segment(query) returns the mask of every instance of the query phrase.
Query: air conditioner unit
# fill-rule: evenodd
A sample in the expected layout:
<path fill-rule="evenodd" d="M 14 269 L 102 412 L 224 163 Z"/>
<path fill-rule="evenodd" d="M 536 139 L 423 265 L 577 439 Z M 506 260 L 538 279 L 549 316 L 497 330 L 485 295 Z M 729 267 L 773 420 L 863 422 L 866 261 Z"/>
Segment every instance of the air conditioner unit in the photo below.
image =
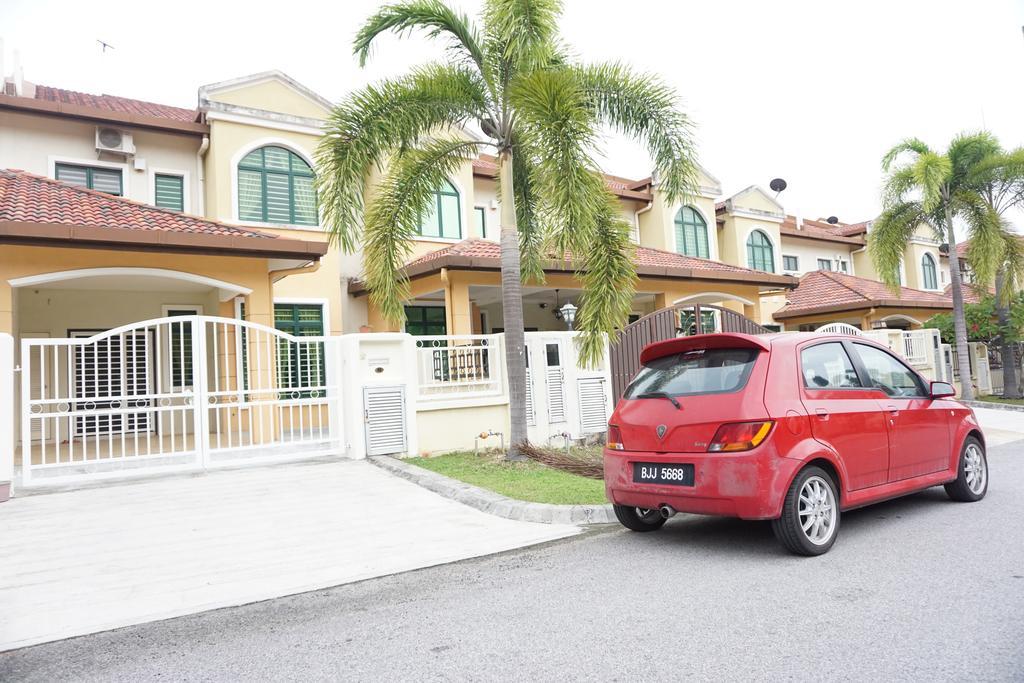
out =
<path fill-rule="evenodd" d="M 95 146 L 98 151 L 126 155 L 133 155 L 135 151 L 132 134 L 115 128 L 103 127 L 97 127 L 96 132 Z"/>

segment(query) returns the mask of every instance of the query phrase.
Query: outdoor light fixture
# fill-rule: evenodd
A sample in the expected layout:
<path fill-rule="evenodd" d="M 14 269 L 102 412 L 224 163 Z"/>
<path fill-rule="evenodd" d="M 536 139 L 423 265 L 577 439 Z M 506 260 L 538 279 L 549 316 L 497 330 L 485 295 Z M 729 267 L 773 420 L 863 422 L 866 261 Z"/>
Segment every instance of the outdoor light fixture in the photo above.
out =
<path fill-rule="evenodd" d="M 569 330 L 573 330 L 573 325 L 578 308 L 570 302 L 565 303 L 559 310 Z"/>

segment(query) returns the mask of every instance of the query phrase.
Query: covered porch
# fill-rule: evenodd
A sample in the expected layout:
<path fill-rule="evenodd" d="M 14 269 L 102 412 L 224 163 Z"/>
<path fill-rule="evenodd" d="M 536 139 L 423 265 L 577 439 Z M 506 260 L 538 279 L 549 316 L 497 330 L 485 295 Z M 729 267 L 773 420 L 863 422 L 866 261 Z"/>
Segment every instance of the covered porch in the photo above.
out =
<path fill-rule="evenodd" d="M 369 324 L 372 331 L 406 331 L 414 335 L 489 334 L 504 331 L 499 244 L 484 240 L 466 240 L 455 245 L 423 256 L 407 265 L 405 271 L 410 280 L 412 296 L 406 301 L 404 328 L 386 320 L 370 305 Z M 657 311 L 679 304 L 707 304 L 721 306 L 752 320 L 760 320 L 760 298 L 762 290 L 795 286 L 795 278 L 756 271 L 652 249 L 637 247 L 637 283 L 628 323 Z M 571 261 L 545 261 L 545 284 L 523 286 L 524 325 L 527 331 L 565 331 L 570 329 L 560 310 L 567 303 L 580 308 L 583 292 Z M 368 290 L 363 282 L 351 282 L 348 292 L 358 297 L 366 296 Z"/>
<path fill-rule="evenodd" d="M 272 284 L 275 271 L 299 268 L 317 261 L 326 248 L 321 244 L 285 239 L 149 207 L 18 172 L 0 172 L 4 200 L 0 211 L 0 257 L 0 335 L 9 338 L 10 359 L 0 359 L 0 374 L 6 395 L 0 406 L 11 425 L 0 448 L 0 498 L 9 495 L 10 481 L 44 483 L 85 474 L 114 475 L 157 461 L 182 465 L 200 451 L 197 435 L 216 431 L 198 408 L 220 399 L 207 389 L 248 386 L 255 395 L 262 385 L 275 386 L 271 367 L 240 367 L 239 358 L 272 352 L 273 342 L 254 330 L 247 340 L 242 329 L 273 329 L 274 319 Z M 210 408 L 210 417 L 228 419 L 226 411 Z M 36 221 L 21 220 L 26 210 L 29 206 Z"/>

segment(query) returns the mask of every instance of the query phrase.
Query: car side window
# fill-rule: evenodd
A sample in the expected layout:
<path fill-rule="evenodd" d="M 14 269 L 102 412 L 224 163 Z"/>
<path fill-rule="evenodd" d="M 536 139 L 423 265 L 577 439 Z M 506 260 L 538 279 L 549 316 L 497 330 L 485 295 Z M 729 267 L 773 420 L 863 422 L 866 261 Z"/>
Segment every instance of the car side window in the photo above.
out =
<path fill-rule="evenodd" d="M 891 397 L 923 397 L 927 395 L 923 384 L 914 372 L 895 357 L 884 351 L 875 347 L 857 343 L 856 349 L 873 386 L 880 389 L 887 395 Z"/>
<path fill-rule="evenodd" d="M 801 368 L 805 387 L 813 389 L 856 388 L 862 385 L 848 354 L 841 342 L 828 342 L 803 349 L 801 353 Z"/>

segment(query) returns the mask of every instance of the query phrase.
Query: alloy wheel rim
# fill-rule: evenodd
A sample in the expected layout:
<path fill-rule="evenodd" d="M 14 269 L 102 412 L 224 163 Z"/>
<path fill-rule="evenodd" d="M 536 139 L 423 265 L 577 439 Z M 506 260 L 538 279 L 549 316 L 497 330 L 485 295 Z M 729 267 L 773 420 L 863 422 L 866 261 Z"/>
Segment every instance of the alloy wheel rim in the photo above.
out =
<path fill-rule="evenodd" d="M 800 489 L 798 506 L 798 517 L 802 531 L 807 539 L 815 545 L 823 545 L 830 540 L 835 531 L 836 525 L 836 507 L 835 496 L 831 487 L 824 479 L 818 476 L 811 476 L 803 484 Z"/>
<path fill-rule="evenodd" d="M 981 493 L 984 489 L 987 481 L 987 468 L 985 460 L 980 448 L 974 444 L 969 444 L 965 452 L 964 461 L 964 467 L 965 481 L 970 491 L 976 495 Z"/>

